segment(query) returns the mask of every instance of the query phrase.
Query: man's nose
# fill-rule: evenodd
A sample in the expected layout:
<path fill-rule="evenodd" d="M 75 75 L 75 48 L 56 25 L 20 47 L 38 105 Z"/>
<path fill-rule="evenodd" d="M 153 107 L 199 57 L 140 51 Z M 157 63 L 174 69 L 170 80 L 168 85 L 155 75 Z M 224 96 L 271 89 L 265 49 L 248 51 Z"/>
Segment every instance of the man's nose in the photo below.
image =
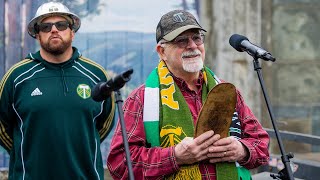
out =
<path fill-rule="evenodd" d="M 58 30 L 55 25 L 56 24 L 53 24 L 51 30 L 52 31 L 58 31 Z"/>

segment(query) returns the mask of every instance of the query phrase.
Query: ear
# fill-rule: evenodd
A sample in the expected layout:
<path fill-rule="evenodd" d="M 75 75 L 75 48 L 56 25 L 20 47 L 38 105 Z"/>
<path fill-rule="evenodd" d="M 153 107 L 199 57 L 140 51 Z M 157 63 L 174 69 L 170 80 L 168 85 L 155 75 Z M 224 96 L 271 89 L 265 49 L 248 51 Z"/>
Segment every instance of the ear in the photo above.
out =
<path fill-rule="evenodd" d="M 39 42 L 40 38 L 40 37 L 38 33 L 36 35 L 35 33 L 35 37 Z"/>
<path fill-rule="evenodd" d="M 72 42 L 74 40 L 75 36 L 75 31 L 73 30 L 71 30 L 71 36 Z"/>
<path fill-rule="evenodd" d="M 156 49 L 156 50 L 158 54 L 160 59 L 165 60 L 166 60 L 165 49 L 165 48 L 160 45 L 162 44 L 157 44 Z"/>

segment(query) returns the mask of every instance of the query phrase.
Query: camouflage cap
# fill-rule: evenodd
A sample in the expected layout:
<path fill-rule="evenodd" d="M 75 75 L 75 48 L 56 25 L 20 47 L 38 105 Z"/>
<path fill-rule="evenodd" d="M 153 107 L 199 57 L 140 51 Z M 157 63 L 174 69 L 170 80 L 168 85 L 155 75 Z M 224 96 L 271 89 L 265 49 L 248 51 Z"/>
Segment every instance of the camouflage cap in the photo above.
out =
<path fill-rule="evenodd" d="M 201 27 L 194 16 L 190 13 L 186 11 L 182 10 L 174 10 L 169 12 L 162 16 L 157 26 L 156 31 L 156 39 L 157 43 L 162 39 L 164 39 L 168 41 L 171 41 L 184 31 L 191 29 L 200 29 L 206 32 L 206 30 Z"/>

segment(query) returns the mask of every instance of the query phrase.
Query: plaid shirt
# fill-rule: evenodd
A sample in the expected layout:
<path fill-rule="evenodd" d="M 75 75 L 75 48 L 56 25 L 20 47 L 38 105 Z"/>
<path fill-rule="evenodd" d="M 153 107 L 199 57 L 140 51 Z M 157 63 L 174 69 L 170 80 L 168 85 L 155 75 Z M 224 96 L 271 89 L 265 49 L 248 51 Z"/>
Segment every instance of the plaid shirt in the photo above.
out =
<path fill-rule="evenodd" d="M 174 147 L 163 148 L 161 147 L 151 147 L 147 145 L 143 121 L 143 113 L 144 93 L 145 87 L 143 84 L 131 93 L 125 102 L 123 108 L 126 127 L 134 177 L 137 179 L 164 179 L 164 176 L 177 172 L 179 169 L 174 154 Z M 241 125 L 242 135 L 240 140 L 248 149 L 250 153 L 249 159 L 245 162 L 239 162 L 239 164 L 249 169 L 255 168 L 268 162 L 269 156 L 268 149 L 269 137 L 267 133 L 263 128 L 244 101 L 239 91 L 237 91 L 237 103 L 236 107 Z M 111 174 L 114 179 L 128 179 L 128 172 L 123 143 L 120 124 L 118 122 L 112 141 L 109 155 L 107 161 L 108 168 Z M 181 79 L 174 77 L 174 79 L 181 91 L 190 109 L 193 118 L 195 123 L 202 106 L 201 97 L 201 91 L 203 78 L 202 75 L 196 83 L 196 85 L 200 90 L 196 92 L 189 89 L 185 81 Z M 202 175 L 202 179 L 216 179 L 215 164 L 205 162 L 201 162 L 199 165 L 200 171 Z"/>

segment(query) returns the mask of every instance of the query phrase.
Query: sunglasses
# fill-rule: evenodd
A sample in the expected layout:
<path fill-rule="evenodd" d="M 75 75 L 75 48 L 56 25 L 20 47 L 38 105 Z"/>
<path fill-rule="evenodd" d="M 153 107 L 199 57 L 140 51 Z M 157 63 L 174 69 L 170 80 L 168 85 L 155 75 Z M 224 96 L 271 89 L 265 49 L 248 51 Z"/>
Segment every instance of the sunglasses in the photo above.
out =
<path fill-rule="evenodd" d="M 55 25 L 55 26 L 59 31 L 63 31 L 67 29 L 70 25 L 67 21 L 58 21 L 60 22 L 50 23 L 42 23 L 38 24 L 38 30 L 42 32 L 45 32 L 46 33 L 51 31 L 53 25 Z"/>
<path fill-rule="evenodd" d="M 190 40 L 189 42 L 190 37 L 191 37 L 192 41 L 198 46 L 202 45 L 203 44 L 205 39 L 205 35 L 201 33 L 202 34 L 195 34 L 191 36 L 181 36 L 176 37 L 175 39 L 169 42 L 162 42 L 165 43 L 171 43 L 176 45 L 180 48 L 186 48 L 189 44 Z"/>

